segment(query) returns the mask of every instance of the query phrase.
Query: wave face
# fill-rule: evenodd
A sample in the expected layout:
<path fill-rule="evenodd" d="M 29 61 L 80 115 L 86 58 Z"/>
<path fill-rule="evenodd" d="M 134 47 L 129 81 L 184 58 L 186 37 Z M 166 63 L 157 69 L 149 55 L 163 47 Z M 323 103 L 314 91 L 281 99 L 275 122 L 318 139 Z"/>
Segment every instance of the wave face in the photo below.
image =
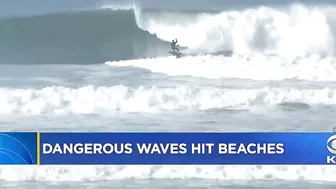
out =
<path fill-rule="evenodd" d="M 105 6 L 98 10 L 66 13 L 57 13 L 45 15 L 27 17 L 4 19 L 0 20 L 0 63 L 40 64 L 89 64 L 102 63 L 109 60 L 113 61 L 170 55 L 166 52 L 170 47 L 169 42 L 174 38 L 178 38 L 180 45 L 187 48 L 194 53 L 211 53 L 228 50 L 244 54 L 257 52 L 275 54 L 287 57 L 299 56 L 309 54 L 318 54 L 324 56 L 335 56 L 336 19 L 333 13 L 336 9 L 332 7 L 297 5 L 286 5 L 287 7 L 276 8 L 268 7 L 260 7 L 234 11 L 208 12 L 172 12 L 153 10 L 143 10 L 134 6 L 123 8 L 112 6 Z"/>
<path fill-rule="evenodd" d="M 0 20 L 0 62 L 9 63 L 36 64 L 48 64 L 52 63 L 61 64 L 87 64 L 102 63 L 108 60 L 115 60 L 130 59 L 143 56 L 149 56 L 154 53 L 159 53 L 160 46 L 166 50 L 167 44 L 149 33 L 138 28 L 135 21 L 135 17 L 133 11 L 125 10 L 97 10 L 95 11 L 89 11 L 66 13 L 59 13 L 53 14 Z"/>

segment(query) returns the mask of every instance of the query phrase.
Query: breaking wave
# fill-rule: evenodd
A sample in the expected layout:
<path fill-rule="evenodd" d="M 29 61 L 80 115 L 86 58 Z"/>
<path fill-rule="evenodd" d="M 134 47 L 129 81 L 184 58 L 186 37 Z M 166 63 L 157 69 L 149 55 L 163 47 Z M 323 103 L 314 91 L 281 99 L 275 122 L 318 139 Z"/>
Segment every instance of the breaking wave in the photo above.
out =
<path fill-rule="evenodd" d="M 280 88 L 272 87 L 257 88 L 245 89 L 224 89 L 209 87 L 208 88 L 202 87 L 184 87 L 168 88 L 146 87 L 132 88 L 120 85 L 109 87 L 99 87 L 87 86 L 79 88 L 53 87 L 48 87 L 41 89 L 8 89 L 4 88 L 0 89 L 0 101 L 1 109 L 0 114 L 11 114 L 15 113 L 36 115 L 41 114 L 107 114 L 115 112 L 121 112 L 152 113 L 170 111 L 200 111 L 218 109 L 248 109 L 256 106 L 271 107 L 297 105 L 306 109 L 312 106 L 332 106 L 336 105 L 336 89 L 329 88 L 313 89 Z"/>
<path fill-rule="evenodd" d="M 193 14 L 177 13 L 174 14 L 162 12 L 154 13 L 142 13 L 137 20 L 138 25 L 145 30 L 157 35 L 161 39 L 168 41 L 174 38 L 180 39 L 180 45 L 200 51 L 205 51 L 212 52 L 222 50 L 232 50 L 236 52 L 243 53 L 260 52 L 278 54 L 285 56 L 294 56 L 308 54 L 334 55 L 335 51 L 336 17 L 331 13 L 336 9 L 333 7 L 327 7 L 309 6 L 298 4 L 293 4 L 286 8 L 275 8 L 262 6 L 257 8 L 246 9 L 241 11 L 225 11 L 217 13 L 197 13 Z"/>

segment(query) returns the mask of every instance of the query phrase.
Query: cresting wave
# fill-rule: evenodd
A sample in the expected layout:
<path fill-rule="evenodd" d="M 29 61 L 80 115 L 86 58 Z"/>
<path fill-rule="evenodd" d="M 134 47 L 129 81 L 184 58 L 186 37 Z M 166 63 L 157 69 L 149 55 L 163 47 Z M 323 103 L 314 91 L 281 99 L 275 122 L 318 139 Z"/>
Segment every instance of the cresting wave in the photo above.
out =
<path fill-rule="evenodd" d="M 125 86 L 120 85 L 111 87 L 96 87 L 88 86 L 79 88 L 49 87 L 38 90 L 33 89 L 29 90 L 15 89 L 8 89 L 4 88 L 0 89 L 0 103 L 1 109 L 0 114 L 10 114 L 14 113 L 33 114 L 66 114 L 70 113 L 79 114 L 106 114 L 114 112 L 141 112 L 152 113 L 166 111 L 183 111 L 187 110 L 192 111 L 218 109 L 243 109 L 255 106 L 286 106 L 291 104 L 306 108 L 316 105 L 336 105 L 336 89 L 325 88 L 323 89 L 306 89 L 274 88 L 240 89 L 200 88 L 188 87 L 166 88 L 153 88 L 140 87 L 135 89 Z"/>
<path fill-rule="evenodd" d="M 112 180 L 135 179 L 205 179 L 228 180 L 232 181 L 237 180 L 278 180 L 301 181 L 326 181 L 335 182 L 336 169 L 332 166 L 41 166 L 37 167 L 27 166 L 22 167 L 12 166 L 0 166 L 0 181 L 52 181 L 105 181 Z"/>
<path fill-rule="evenodd" d="M 167 12 L 151 10 L 144 10 L 135 6 L 125 7 L 103 6 L 101 10 L 62 13 L 16 18 L 9 18 L 0 20 L 0 62 L 28 64 L 92 64 L 104 62 L 109 60 L 113 61 L 146 57 L 154 57 L 168 55 L 169 42 L 174 38 L 178 38 L 181 46 L 188 47 L 190 52 L 197 53 L 215 52 L 229 50 L 244 54 L 256 52 L 277 54 L 288 57 L 299 56 L 307 54 L 317 54 L 325 56 L 335 56 L 336 19 L 334 15 L 335 8 L 312 7 L 301 5 L 291 5 L 285 8 L 262 7 L 237 11 L 224 11 L 216 13 L 178 12 Z"/>

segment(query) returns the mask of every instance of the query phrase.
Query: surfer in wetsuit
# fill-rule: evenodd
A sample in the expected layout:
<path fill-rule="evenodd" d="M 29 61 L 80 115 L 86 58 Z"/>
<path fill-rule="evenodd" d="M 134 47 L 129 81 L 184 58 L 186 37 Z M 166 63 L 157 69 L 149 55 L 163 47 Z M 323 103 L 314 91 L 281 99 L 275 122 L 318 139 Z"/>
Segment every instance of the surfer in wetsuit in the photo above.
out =
<path fill-rule="evenodd" d="M 172 40 L 171 47 L 173 51 L 177 50 L 178 52 L 179 50 L 176 46 L 177 41 L 178 42 L 176 38 L 175 40 Z"/>

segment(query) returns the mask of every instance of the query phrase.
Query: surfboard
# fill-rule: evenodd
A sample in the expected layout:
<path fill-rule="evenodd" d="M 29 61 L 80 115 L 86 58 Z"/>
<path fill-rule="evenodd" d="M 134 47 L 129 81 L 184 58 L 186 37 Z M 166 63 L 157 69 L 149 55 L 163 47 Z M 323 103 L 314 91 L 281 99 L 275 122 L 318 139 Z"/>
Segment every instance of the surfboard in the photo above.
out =
<path fill-rule="evenodd" d="M 177 57 L 178 58 L 182 56 L 182 53 L 181 52 L 173 51 L 168 51 L 169 53 Z"/>

